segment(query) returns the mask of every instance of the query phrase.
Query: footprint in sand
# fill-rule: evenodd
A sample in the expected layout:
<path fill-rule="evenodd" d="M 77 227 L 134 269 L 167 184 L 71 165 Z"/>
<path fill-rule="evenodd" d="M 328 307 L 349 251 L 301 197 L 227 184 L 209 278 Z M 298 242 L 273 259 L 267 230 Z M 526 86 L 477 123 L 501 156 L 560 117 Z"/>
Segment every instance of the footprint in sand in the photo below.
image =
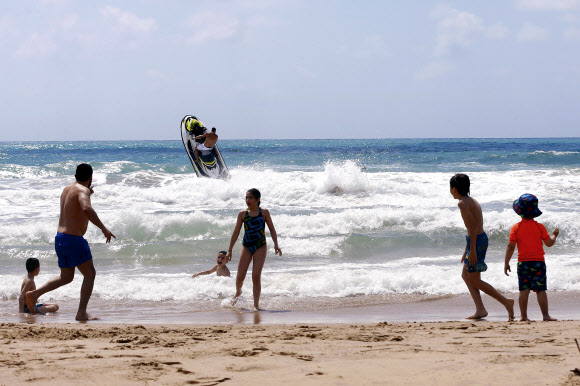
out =
<path fill-rule="evenodd" d="M 302 355 L 297 353 L 291 352 L 279 352 L 275 354 L 286 356 L 290 356 L 297 359 L 305 361 L 311 361 L 313 360 L 313 356 L 309 355 Z"/>
<path fill-rule="evenodd" d="M 205 386 L 213 386 L 226 381 L 231 380 L 230 378 L 213 379 L 211 378 L 198 378 L 198 380 L 194 380 L 186 381 L 186 384 L 199 384 Z"/>

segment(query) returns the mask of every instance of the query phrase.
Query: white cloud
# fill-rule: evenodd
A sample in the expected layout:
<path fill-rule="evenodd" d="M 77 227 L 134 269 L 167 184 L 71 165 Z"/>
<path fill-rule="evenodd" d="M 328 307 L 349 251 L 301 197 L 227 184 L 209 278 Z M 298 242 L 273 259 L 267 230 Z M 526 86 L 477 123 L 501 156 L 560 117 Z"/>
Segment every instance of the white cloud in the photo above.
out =
<path fill-rule="evenodd" d="M 274 28 L 279 26 L 283 23 L 276 18 L 270 15 L 254 15 L 245 18 L 245 25 L 250 28 L 259 29 L 267 29 Z"/>
<path fill-rule="evenodd" d="M 72 14 L 68 15 L 64 15 L 60 25 L 61 28 L 66 31 L 70 30 L 77 26 L 78 22 L 78 15 Z"/>
<path fill-rule="evenodd" d="M 299 65 L 296 67 L 297 72 L 306 78 L 313 80 L 317 78 L 317 74 L 313 71 L 303 66 Z"/>
<path fill-rule="evenodd" d="M 0 18 L 0 44 L 10 41 L 12 38 L 12 36 L 16 34 L 16 31 L 15 24 L 12 19 L 7 16 L 3 16 L 5 17 Z"/>
<path fill-rule="evenodd" d="M 359 53 L 358 52 L 359 57 L 369 57 L 377 55 L 382 55 L 387 54 L 386 45 L 383 39 L 380 35 L 374 34 L 368 36 L 364 39 L 362 44 Z"/>
<path fill-rule="evenodd" d="M 186 42 L 193 45 L 201 45 L 213 41 L 223 41 L 237 39 L 242 37 L 246 40 L 251 40 L 254 35 L 262 35 L 264 31 L 276 28 L 286 23 L 284 14 L 288 8 L 294 7 L 299 3 L 295 0 L 278 0 L 274 1 L 266 0 L 229 0 L 209 2 L 206 8 L 200 9 L 190 17 L 187 23 Z"/>
<path fill-rule="evenodd" d="M 148 80 L 149 85 L 156 91 L 160 91 L 166 87 L 167 87 L 167 83 L 168 77 L 164 72 L 154 69 L 149 69 L 145 71 L 145 75 Z"/>
<path fill-rule="evenodd" d="M 138 34 L 147 33 L 151 32 L 157 29 L 157 24 L 154 18 L 141 18 L 130 12 L 125 11 L 109 6 L 107 6 L 101 9 L 101 13 L 105 19 L 114 25 L 122 31 Z"/>
<path fill-rule="evenodd" d="M 42 5 L 51 6 L 63 6 L 71 2 L 69 1 L 71 0 L 40 0 L 40 2 Z"/>
<path fill-rule="evenodd" d="M 454 68 L 452 64 L 446 61 L 438 60 L 428 64 L 417 71 L 413 77 L 417 80 L 426 80 L 436 78 L 448 72 Z"/>
<path fill-rule="evenodd" d="M 567 13 L 562 17 L 565 22 L 570 23 L 577 23 L 580 19 L 577 15 L 569 13 Z"/>
<path fill-rule="evenodd" d="M 145 73 L 146 76 L 152 80 L 159 81 L 165 81 L 167 78 L 167 76 L 162 72 L 158 70 L 152 69 L 148 69 Z"/>
<path fill-rule="evenodd" d="M 441 4 L 436 6 L 431 10 L 430 14 L 430 18 L 436 20 L 444 18 L 453 14 L 458 11 L 456 9 L 446 4 Z"/>
<path fill-rule="evenodd" d="M 56 50 L 56 44 L 53 42 L 52 38 L 46 35 L 41 35 L 37 33 L 33 33 L 25 40 L 15 53 L 16 56 L 24 57 L 41 56 L 45 56 L 50 54 Z"/>
<path fill-rule="evenodd" d="M 487 28 L 485 32 L 485 36 L 490 39 L 502 39 L 506 37 L 509 33 L 510 32 L 508 28 L 504 25 L 501 23 L 497 23 Z"/>
<path fill-rule="evenodd" d="M 474 14 L 445 6 L 440 6 L 433 9 L 430 16 L 438 21 L 436 27 L 437 31 L 435 52 L 437 56 L 446 56 L 455 48 L 459 47 L 466 48 L 470 46 L 474 37 L 478 34 L 484 31 L 483 20 Z"/>
<path fill-rule="evenodd" d="M 576 40 L 580 41 L 580 28 L 576 27 L 571 27 L 566 30 L 564 35 L 567 39 L 572 40 Z"/>
<path fill-rule="evenodd" d="M 566 11 L 580 9 L 580 0 L 517 0 L 517 5 L 520 9 L 529 10 L 535 10 L 560 11 Z"/>
<path fill-rule="evenodd" d="M 206 43 L 213 40 L 226 40 L 234 38 L 240 32 L 241 24 L 237 17 L 226 13 L 216 13 L 212 11 L 205 11 L 196 14 L 191 17 L 189 21 L 189 26 L 194 30 L 192 35 L 187 40 L 189 44 L 197 45 Z"/>
<path fill-rule="evenodd" d="M 344 46 L 339 48 L 337 52 L 340 54 L 358 59 L 365 59 L 373 57 L 378 57 L 387 55 L 388 53 L 384 40 L 381 35 L 375 34 L 367 36 L 355 47 L 349 48 Z"/>
<path fill-rule="evenodd" d="M 548 35 L 548 31 L 544 28 L 540 27 L 526 21 L 517 35 L 517 39 L 521 41 L 542 41 L 547 39 Z"/>

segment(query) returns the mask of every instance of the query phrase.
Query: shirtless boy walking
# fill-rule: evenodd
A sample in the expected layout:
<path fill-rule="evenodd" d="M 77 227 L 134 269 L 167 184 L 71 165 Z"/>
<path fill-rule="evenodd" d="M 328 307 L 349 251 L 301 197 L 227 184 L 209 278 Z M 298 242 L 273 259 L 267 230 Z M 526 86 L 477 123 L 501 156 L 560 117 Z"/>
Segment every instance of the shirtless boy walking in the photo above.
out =
<path fill-rule="evenodd" d="M 492 297 L 502 304 L 508 312 L 509 320 L 513 320 L 514 316 L 514 300 L 506 298 L 502 295 L 492 286 L 481 279 L 480 274 L 488 269 L 485 263 L 485 257 L 488 246 L 488 239 L 483 227 L 483 219 L 481 207 L 477 201 L 469 196 L 470 190 L 470 181 L 468 176 L 464 174 L 456 174 L 450 180 L 450 192 L 455 199 L 459 200 L 458 205 L 460 212 L 468 233 L 466 237 L 466 247 L 462 257 L 461 263 L 463 263 L 462 277 L 466 284 L 476 306 L 476 313 L 466 318 L 469 319 L 480 319 L 486 317 L 488 313 L 483 304 L 480 292 L 480 290 Z"/>
<path fill-rule="evenodd" d="M 86 232 L 89 221 L 102 230 L 108 244 L 112 237 L 116 238 L 102 223 L 97 214 L 91 206 L 90 196 L 94 193 L 91 186 L 93 170 L 91 166 L 83 163 L 77 166 L 75 177 L 76 182 L 64 188 L 60 200 L 60 213 L 59 224 L 55 241 L 55 250 L 58 257 L 58 264 L 61 271 L 60 276 L 51 279 L 38 289 L 26 292 L 26 304 L 31 313 L 35 314 L 34 308 L 37 300 L 40 296 L 72 282 L 77 267 L 84 277 L 82 284 L 78 311 L 75 319 L 79 321 L 85 321 L 90 319 L 86 310 L 93 288 L 96 272 L 92 260 L 92 256 L 88 243 L 83 237 Z"/>

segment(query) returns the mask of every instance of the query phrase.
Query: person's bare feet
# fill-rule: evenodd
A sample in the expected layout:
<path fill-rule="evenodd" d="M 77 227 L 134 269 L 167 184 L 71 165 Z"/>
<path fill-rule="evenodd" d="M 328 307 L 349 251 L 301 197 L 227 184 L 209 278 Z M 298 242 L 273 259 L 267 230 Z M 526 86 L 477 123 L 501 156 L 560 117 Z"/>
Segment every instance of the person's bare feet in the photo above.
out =
<path fill-rule="evenodd" d="M 99 318 L 98 317 L 94 317 L 86 313 L 77 313 L 75 320 L 83 322 L 84 321 L 99 320 Z"/>
<path fill-rule="evenodd" d="M 254 312 L 262 311 L 262 309 L 258 308 L 260 307 L 254 306 L 253 309 Z"/>
<path fill-rule="evenodd" d="M 552 318 L 552 317 L 548 315 L 548 316 L 543 318 L 544 321 L 557 321 L 557 319 L 556 318 Z"/>
<path fill-rule="evenodd" d="M 488 314 L 487 310 L 482 312 L 477 312 L 474 314 L 465 318 L 466 319 L 470 319 L 474 320 L 481 319 L 485 318 Z"/>
<path fill-rule="evenodd" d="M 526 321 L 530 321 L 530 319 L 526 317 L 523 317 L 519 320 L 523 322 Z"/>
<path fill-rule="evenodd" d="M 26 304 L 29 311 L 32 315 L 35 315 L 36 313 L 35 304 L 36 306 L 36 300 L 38 299 L 33 299 L 32 295 L 31 294 L 32 291 L 28 291 L 25 296 L 26 300 Z"/>
<path fill-rule="evenodd" d="M 236 293 L 232 299 L 231 298 L 230 305 L 233 306 L 237 303 L 237 302 L 242 293 L 241 289 L 240 291 L 236 291 Z"/>
<path fill-rule="evenodd" d="M 508 321 L 513 321 L 514 319 L 514 306 L 515 302 L 514 299 L 507 299 L 507 303 L 504 305 L 506 309 L 508 312 Z"/>

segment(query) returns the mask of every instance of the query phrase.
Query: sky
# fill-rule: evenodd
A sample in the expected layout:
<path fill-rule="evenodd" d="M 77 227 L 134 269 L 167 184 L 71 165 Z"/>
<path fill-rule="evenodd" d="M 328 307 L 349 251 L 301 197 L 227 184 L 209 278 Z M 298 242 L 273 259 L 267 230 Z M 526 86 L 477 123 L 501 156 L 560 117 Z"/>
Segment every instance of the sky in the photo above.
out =
<path fill-rule="evenodd" d="M 500 0 L 443 2 L 422 0 L 345 1 L 337 0 L 134 0 L 91 1 L 69 0 L 21 0 L 3 2 L 0 11 L 0 141 L 137 140 L 180 140 L 179 125 L 184 115 L 194 114 L 209 127 L 216 127 L 221 139 L 384 138 L 577 137 L 580 129 L 580 0 Z"/>

